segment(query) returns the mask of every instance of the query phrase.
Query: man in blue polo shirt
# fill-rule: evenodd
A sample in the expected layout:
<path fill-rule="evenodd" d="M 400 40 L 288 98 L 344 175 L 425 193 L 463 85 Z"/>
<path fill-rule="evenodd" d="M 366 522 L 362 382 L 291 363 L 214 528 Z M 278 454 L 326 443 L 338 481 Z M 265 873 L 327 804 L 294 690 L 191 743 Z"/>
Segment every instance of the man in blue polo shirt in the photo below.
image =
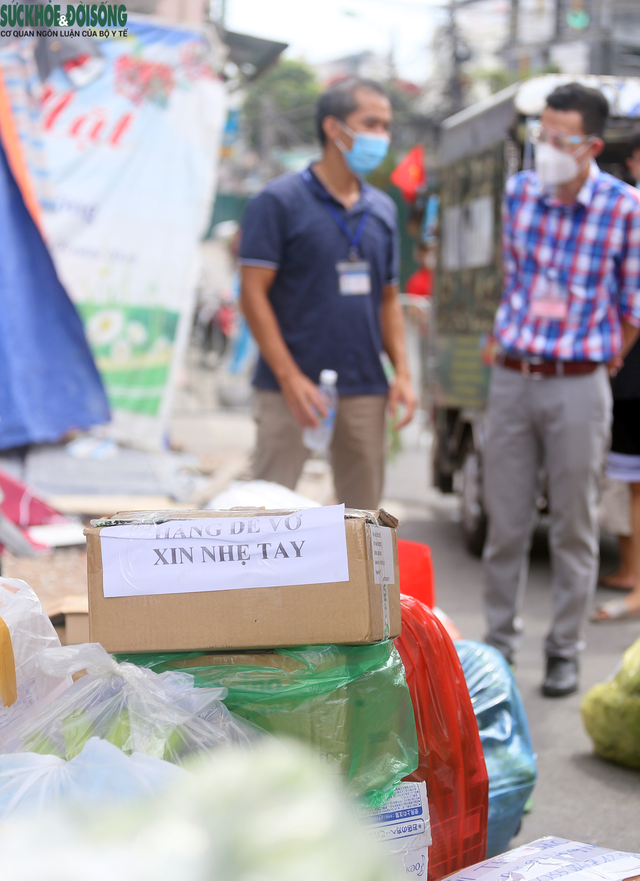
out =
<path fill-rule="evenodd" d="M 317 384 L 323 368 L 337 371 L 339 402 L 331 453 L 337 497 L 349 507 L 377 509 L 383 487 L 385 409 L 395 417 L 402 406 L 398 428 L 410 422 L 415 405 L 407 364 L 402 313 L 398 299 L 396 210 L 391 198 L 367 184 L 362 178 L 382 162 L 388 149 L 392 107 L 382 88 L 375 82 L 354 78 L 335 84 L 319 98 L 316 123 L 323 150 L 321 159 L 299 174 L 287 174 L 271 182 L 246 206 L 239 260 L 242 268 L 242 308 L 261 352 L 254 380 L 257 433 L 254 478 L 271 480 L 294 489 L 309 452 L 302 443 L 303 427 L 316 427 L 327 406 Z M 395 368 L 395 380 L 389 389 L 380 357 L 384 350 Z"/>

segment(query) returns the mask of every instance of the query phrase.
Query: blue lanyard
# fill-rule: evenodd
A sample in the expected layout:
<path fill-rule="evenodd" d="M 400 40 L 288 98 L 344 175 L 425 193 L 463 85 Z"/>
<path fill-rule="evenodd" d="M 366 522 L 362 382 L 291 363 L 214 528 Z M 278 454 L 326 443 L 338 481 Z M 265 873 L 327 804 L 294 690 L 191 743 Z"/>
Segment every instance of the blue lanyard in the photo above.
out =
<path fill-rule="evenodd" d="M 343 217 L 333 204 L 327 200 L 324 200 L 325 207 L 337 223 L 349 241 L 349 260 L 356 261 L 358 254 L 358 246 L 360 242 L 371 212 L 368 208 L 363 213 L 354 234 L 351 229 Z"/>
<path fill-rule="evenodd" d="M 342 215 L 330 200 L 330 197 L 320 197 L 326 209 L 336 222 L 349 241 L 349 259 L 353 261 L 357 260 L 358 252 L 358 248 L 371 213 L 371 209 L 367 208 L 363 212 L 355 232 L 355 234 L 351 229 Z M 302 175 L 303 179 L 309 188 L 315 193 L 314 183 L 310 173 L 307 168 Z"/>

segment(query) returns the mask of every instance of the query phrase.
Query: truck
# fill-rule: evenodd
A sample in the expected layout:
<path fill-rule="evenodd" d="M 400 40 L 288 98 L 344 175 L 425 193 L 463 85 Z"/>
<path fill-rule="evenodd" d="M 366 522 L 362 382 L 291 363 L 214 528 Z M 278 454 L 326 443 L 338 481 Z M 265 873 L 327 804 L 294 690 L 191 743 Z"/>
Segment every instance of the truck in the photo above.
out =
<path fill-rule="evenodd" d="M 640 124 L 640 79 L 597 76 L 548 75 L 535 77 L 513 85 L 443 121 L 440 135 L 438 185 L 439 212 L 438 257 L 426 360 L 423 374 L 426 379 L 425 397 L 429 401 L 433 417 L 434 439 L 431 449 L 434 485 L 446 493 L 458 492 L 461 497 L 461 523 L 467 549 L 478 556 L 482 552 L 487 525 L 482 486 L 483 424 L 491 367 L 497 349 L 491 331 L 502 290 L 501 246 L 501 201 L 506 180 L 518 171 L 533 167 L 533 148 L 528 138 L 528 128 L 537 122 L 545 106 L 547 95 L 561 84 L 576 81 L 601 90 L 610 103 L 610 114 L 604 137 L 606 146 L 598 161 L 600 167 L 633 185 L 625 165 L 631 136 Z M 539 506 L 544 509 L 545 501 L 541 497 Z"/>

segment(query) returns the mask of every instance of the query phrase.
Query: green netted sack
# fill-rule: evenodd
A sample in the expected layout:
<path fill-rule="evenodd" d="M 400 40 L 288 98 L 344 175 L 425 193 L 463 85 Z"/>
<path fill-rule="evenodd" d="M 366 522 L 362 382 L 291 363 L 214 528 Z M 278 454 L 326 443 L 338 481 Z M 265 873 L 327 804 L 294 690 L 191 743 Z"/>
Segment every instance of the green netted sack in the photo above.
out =
<path fill-rule="evenodd" d="M 586 695 L 582 703 L 581 710 L 584 725 L 594 744 L 595 751 L 604 758 L 632 768 L 640 769 L 640 638 L 624 653 L 621 666 L 613 678 L 607 682 L 595 685 Z"/>
<path fill-rule="evenodd" d="M 221 686 L 229 689 L 225 704 L 233 712 L 279 738 L 294 738 L 312 746 L 323 762 L 342 776 L 350 795 L 363 798 L 371 807 L 383 804 L 400 781 L 418 766 L 418 751 L 415 721 L 403 665 L 393 640 L 362 646 L 320 646 L 263 653 L 223 655 L 189 653 L 118 655 L 120 659 L 161 672 L 179 669 L 194 675 L 197 687 Z"/>

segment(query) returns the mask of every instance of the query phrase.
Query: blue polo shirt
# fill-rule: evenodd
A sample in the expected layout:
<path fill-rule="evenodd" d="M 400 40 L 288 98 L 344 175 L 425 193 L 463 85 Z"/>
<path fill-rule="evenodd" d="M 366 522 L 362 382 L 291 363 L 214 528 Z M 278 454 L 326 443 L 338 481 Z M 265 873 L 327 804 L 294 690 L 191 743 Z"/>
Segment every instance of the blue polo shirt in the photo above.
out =
<path fill-rule="evenodd" d="M 240 265 L 274 268 L 277 272 L 269 296 L 284 339 L 298 367 L 316 383 L 322 369 L 332 369 L 338 372 L 338 390 L 340 395 L 386 394 L 388 386 L 380 358 L 383 349 L 381 329 L 381 306 L 384 286 L 396 282 L 398 261 L 396 206 L 387 195 L 363 182 L 360 199 L 349 211 L 328 193 L 310 167 L 301 173 L 286 174 L 272 181 L 248 203 L 242 223 Z M 364 212 L 370 212 L 358 249 L 358 259 L 369 262 L 371 277 L 371 294 L 341 296 L 336 265 L 349 259 L 349 239 L 327 207 L 327 202 L 331 203 L 354 233 Z M 279 390 L 278 383 L 264 359 L 260 356 L 253 383 L 259 390 Z"/>

